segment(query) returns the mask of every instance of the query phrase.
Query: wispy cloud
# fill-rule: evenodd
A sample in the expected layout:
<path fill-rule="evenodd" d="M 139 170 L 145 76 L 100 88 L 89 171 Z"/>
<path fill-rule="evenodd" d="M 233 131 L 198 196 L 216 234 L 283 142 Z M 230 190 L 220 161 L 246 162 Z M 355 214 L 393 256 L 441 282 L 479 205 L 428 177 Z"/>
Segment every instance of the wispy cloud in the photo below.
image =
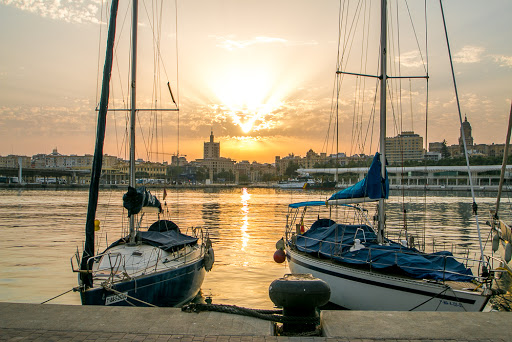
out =
<path fill-rule="evenodd" d="M 400 58 L 400 62 L 402 66 L 409 67 L 419 67 L 425 64 L 421 57 L 419 51 L 410 51 L 405 53 L 401 54 Z M 396 61 L 398 62 L 398 57 L 395 57 Z"/>
<path fill-rule="evenodd" d="M 0 0 L 0 4 L 15 7 L 21 10 L 33 13 L 42 17 L 48 18 L 56 20 L 60 20 L 71 23 L 98 23 L 97 14 L 98 13 L 101 1 L 99 0 L 84 0 L 80 1 L 64 0 Z"/>
<path fill-rule="evenodd" d="M 512 67 L 512 56 L 498 55 L 491 55 L 492 59 L 493 57 L 496 63 L 497 62 L 500 66 L 505 67 Z"/>
<path fill-rule="evenodd" d="M 481 61 L 483 52 L 485 51 L 485 48 L 476 46 L 472 46 L 468 45 L 464 46 L 461 50 L 454 54 L 454 59 L 453 57 L 454 62 L 461 63 L 476 63 Z"/>

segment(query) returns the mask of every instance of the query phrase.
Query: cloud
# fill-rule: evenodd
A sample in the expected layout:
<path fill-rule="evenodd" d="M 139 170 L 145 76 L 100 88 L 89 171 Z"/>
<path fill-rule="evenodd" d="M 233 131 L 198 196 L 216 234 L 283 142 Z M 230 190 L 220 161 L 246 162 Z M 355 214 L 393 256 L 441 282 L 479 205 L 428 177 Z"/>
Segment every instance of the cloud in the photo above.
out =
<path fill-rule="evenodd" d="M 97 15 L 101 1 L 99 0 L 84 0 L 80 1 L 60 0 L 0 0 L 0 4 L 15 7 L 21 10 L 26 11 L 45 18 L 49 18 L 55 20 L 59 20 L 71 23 L 99 23 Z"/>
<path fill-rule="evenodd" d="M 403 53 L 400 57 L 400 62 L 403 66 L 408 67 L 420 67 L 424 65 L 424 62 L 421 57 L 419 51 L 408 51 L 410 52 Z M 398 63 L 398 57 L 395 57 L 395 59 Z"/>
<path fill-rule="evenodd" d="M 476 63 L 481 61 L 482 54 L 486 50 L 482 47 L 480 47 L 467 45 L 463 47 L 460 51 L 455 54 L 453 58 L 454 62 L 459 63 Z"/>
<path fill-rule="evenodd" d="M 498 55 L 491 55 L 492 59 L 493 57 L 496 63 L 497 62 L 500 66 L 505 67 L 512 67 L 512 56 Z"/>

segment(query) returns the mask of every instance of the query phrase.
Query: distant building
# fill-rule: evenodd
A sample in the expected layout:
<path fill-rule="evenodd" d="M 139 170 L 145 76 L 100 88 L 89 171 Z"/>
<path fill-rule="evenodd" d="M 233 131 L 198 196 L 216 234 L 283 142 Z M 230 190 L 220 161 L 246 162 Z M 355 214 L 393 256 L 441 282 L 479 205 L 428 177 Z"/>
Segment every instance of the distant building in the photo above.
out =
<path fill-rule="evenodd" d="M 210 179 L 212 179 L 215 174 L 222 172 L 233 172 L 234 174 L 235 168 L 235 161 L 229 158 L 224 158 L 221 157 L 217 158 L 212 158 L 195 160 L 201 164 L 201 166 L 205 167 L 209 170 L 210 174 Z"/>
<path fill-rule="evenodd" d="M 22 168 L 27 168 L 31 167 L 31 157 L 25 156 L 11 155 L 7 155 L 9 156 L 0 156 L 0 167 L 7 168 L 19 168 L 19 162 L 21 158 L 21 164 Z"/>
<path fill-rule="evenodd" d="M 93 161 L 93 155 L 86 154 L 82 156 L 72 155 L 63 155 L 58 152 L 57 147 L 49 154 L 37 154 L 32 157 L 32 165 L 36 168 L 46 168 L 69 169 L 91 169 Z M 121 160 L 117 157 L 105 154 L 103 157 L 102 168 L 106 169 L 115 167 Z"/>
<path fill-rule="evenodd" d="M 292 164 L 299 165 L 300 167 L 302 159 L 300 156 L 296 156 L 292 153 L 287 156 L 282 158 L 281 159 L 279 155 L 275 157 L 275 165 L 279 176 L 283 176 L 285 173 L 287 168 Z"/>
<path fill-rule="evenodd" d="M 423 138 L 417 134 L 412 131 L 405 131 L 395 137 L 390 137 L 386 138 L 386 155 L 388 162 L 392 164 L 397 163 L 404 161 L 418 161 L 423 159 L 424 152 L 423 147 Z"/>
<path fill-rule="evenodd" d="M 424 157 L 425 160 L 436 161 L 438 161 L 442 159 L 442 153 L 440 152 L 436 152 L 428 151 L 430 152 L 425 152 Z"/>
<path fill-rule="evenodd" d="M 429 152 L 433 152 L 440 153 L 442 154 L 443 146 L 443 142 L 433 142 L 429 143 Z"/>
<path fill-rule="evenodd" d="M 215 142 L 214 139 L 213 131 L 211 131 L 210 138 L 210 142 L 204 142 L 204 158 L 195 160 L 203 167 L 206 167 L 209 172 L 209 178 L 212 180 L 215 174 L 222 172 L 235 172 L 235 161 L 228 158 L 224 158 L 220 157 L 220 142 Z"/>
<path fill-rule="evenodd" d="M 150 162 L 141 162 L 135 162 L 135 173 L 137 178 L 165 179 L 167 172 L 167 166 L 163 164 L 159 163 Z M 119 168 L 119 170 L 122 174 L 129 175 L 129 163 L 122 163 Z"/>
<path fill-rule="evenodd" d="M 214 142 L 214 138 L 213 131 L 211 131 L 210 137 L 210 141 L 208 142 L 204 142 L 204 150 L 203 159 L 218 158 L 220 157 L 220 143 L 218 142 Z"/>
<path fill-rule="evenodd" d="M 470 124 L 467 120 L 467 116 L 465 116 L 465 120 L 462 124 L 462 130 L 461 134 L 459 138 L 459 145 L 462 153 L 464 150 L 464 141 L 465 139 L 467 150 L 472 150 L 474 143 L 472 135 L 472 129 Z M 464 139 L 463 138 L 462 131 L 464 134 Z"/>
<path fill-rule="evenodd" d="M 185 156 L 180 156 L 175 155 L 171 156 L 171 166 L 184 166 L 188 164 L 187 160 Z"/>

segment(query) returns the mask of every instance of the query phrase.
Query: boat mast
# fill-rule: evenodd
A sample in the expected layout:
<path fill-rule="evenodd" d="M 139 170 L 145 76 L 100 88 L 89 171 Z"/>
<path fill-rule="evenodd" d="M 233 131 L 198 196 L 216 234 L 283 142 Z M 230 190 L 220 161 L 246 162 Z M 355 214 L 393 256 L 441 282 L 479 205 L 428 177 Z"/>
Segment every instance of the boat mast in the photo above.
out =
<path fill-rule="evenodd" d="M 386 155 L 385 151 L 386 129 L 386 91 L 387 77 L 386 73 L 387 59 L 387 0 L 381 0 L 381 33 L 380 52 L 381 56 L 380 65 L 381 72 L 380 79 L 380 150 L 381 154 L 380 158 L 381 164 L 381 177 L 385 177 L 386 169 Z M 383 198 L 379 199 L 378 216 L 378 235 L 377 233 L 378 243 L 383 243 L 384 239 L 385 202 Z"/>
<path fill-rule="evenodd" d="M 91 258 L 94 256 L 95 234 L 94 224 L 98 200 L 99 185 L 101 176 L 102 162 L 104 141 L 106 126 L 106 120 L 108 108 L 110 84 L 113 56 L 116 27 L 116 22 L 118 7 L 118 0 L 113 0 L 111 6 L 111 13 L 109 25 L 105 61 L 103 73 L 102 85 L 98 115 L 95 150 L 93 158 L 93 163 L 91 171 L 91 182 L 89 188 L 89 194 L 85 233 L 85 241 L 80 268 L 80 279 L 85 288 L 93 287 L 92 274 L 88 272 L 90 269 Z"/>
<path fill-rule="evenodd" d="M 136 184 L 135 171 L 135 132 L 136 110 L 136 69 L 137 47 L 137 33 L 138 11 L 138 0 L 133 0 L 132 7 L 132 54 L 131 77 L 131 103 L 130 126 L 130 155 L 129 186 L 135 188 Z M 129 218 L 129 227 L 130 239 L 129 243 L 133 244 L 135 241 L 135 216 L 131 215 Z"/>

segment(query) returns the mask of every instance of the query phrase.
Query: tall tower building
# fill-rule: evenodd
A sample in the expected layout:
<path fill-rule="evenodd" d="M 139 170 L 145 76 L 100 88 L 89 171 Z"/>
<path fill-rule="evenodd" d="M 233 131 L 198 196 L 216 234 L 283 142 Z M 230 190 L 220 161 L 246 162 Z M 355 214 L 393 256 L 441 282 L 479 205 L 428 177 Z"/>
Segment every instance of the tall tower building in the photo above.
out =
<path fill-rule="evenodd" d="M 471 149 L 474 144 L 473 138 L 472 135 L 472 129 L 470 124 L 467 120 L 467 116 L 465 116 L 465 120 L 462 124 L 462 128 L 460 137 L 459 138 L 459 145 L 462 151 L 464 147 L 463 137 L 462 133 L 464 136 L 468 150 Z"/>
<path fill-rule="evenodd" d="M 212 129 L 210 136 L 210 141 L 208 142 L 204 142 L 204 152 L 203 159 L 221 158 L 220 157 L 220 142 L 214 142 L 214 138 L 213 131 Z"/>

